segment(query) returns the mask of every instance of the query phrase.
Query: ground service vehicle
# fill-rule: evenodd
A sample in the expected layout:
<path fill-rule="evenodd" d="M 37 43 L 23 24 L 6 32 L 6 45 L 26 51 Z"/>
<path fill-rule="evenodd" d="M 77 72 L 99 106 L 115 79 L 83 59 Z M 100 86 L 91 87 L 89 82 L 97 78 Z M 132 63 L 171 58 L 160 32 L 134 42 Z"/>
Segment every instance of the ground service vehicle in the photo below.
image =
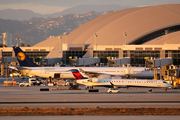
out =
<path fill-rule="evenodd" d="M 25 80 L 24 82 L 19 84 L 20 87 L 24 87 L 24 86 L 28 87 L 32 85 L 31 84 L 26 82 Z"/>
<path fill-rule="evenodd" d="M 11 77 L 21 77 L 21 74 L 16 72 L 15 73 L 11 73 L 10 76 Z"/>
<path fill-rule="evenodd" d="M 107 92 L 110 93 L 121 93 L 121 91 L 119 89 L 115 88 L 109 88 Z"/>
<path fill-rule="evenodd" d="M 37 80 L 35 79 L 37 78 L 29 78 L 29 83 L 33 85 L 38 85 L 38 87 L 41 83 L 42 85 L 42 82 Z"/>

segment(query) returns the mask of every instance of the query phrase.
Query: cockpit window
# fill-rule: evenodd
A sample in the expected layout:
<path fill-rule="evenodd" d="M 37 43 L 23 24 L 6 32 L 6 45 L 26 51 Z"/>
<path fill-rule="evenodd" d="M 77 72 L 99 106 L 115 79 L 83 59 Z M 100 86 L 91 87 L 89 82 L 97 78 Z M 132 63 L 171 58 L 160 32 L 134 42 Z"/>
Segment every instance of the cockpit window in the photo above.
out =
<path fill-rule="evenodd" d="M 168 83 L 164 81 L 163 81 L 163 83 Z"/>

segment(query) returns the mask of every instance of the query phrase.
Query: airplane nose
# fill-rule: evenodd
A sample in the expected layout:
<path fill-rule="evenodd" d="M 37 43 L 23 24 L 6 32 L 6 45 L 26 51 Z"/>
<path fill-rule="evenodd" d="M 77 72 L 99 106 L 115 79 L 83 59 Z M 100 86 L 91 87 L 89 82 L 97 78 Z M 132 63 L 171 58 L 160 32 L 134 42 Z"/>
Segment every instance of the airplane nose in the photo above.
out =
<path fill-rule="evenodd" d="M 169 84 L 168 83 L 168 87 L 171 88 L 173 86 Z"/>

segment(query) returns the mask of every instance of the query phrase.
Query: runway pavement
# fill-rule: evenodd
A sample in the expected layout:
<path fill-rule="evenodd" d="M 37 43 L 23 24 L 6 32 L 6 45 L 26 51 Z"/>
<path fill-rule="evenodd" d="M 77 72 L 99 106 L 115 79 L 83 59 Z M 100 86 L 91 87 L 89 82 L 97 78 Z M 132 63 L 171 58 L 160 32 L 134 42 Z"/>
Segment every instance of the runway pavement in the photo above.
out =
<path fill-rule="evenodd" d="M 157 88 L 153 89 L 152 93 L 148 92 L 148 88 L 131 88 L 133 89 L 122 88 L 120 89 L 122 93 L 118 94 L 109 94 L 106 92 L 109 88 L 99 87 L 99 92 L 97 93 L 89 93 L 87 89 L 86 91 L 84 86 L 80 86 L 82 90 L 51 90 L 51 87 L 45 86 L 18 87 L 18 85 L 14 86 L 3 86 L 2 81 L 3 80 L 4 81 L 5 79 L 0 79 L 0 96 L 1 94 L 0 101 L 0 106 L 1 108 L 8 107 L 82 107 L 98 107 L 96 106 L 103 107 L 137 107 L 180 107 L 180 89 L 171 89 L 167 91 Z M 40 91 L 40 88 L 49 88 L 49 91 Z M 68 88 L 65 86 L 60 86 L 60 87 L 64 88 Z M 17 78 L 17 82 L 19 79 L 20 83 L 22 80 Z"/>
<path fill-rule="evenodd" d="M 148 88 L 135 88 L 129 89 L 125 88 L 121 88 L 121 94 L 108 94 L 107 92 L 108 88 L 103 88 L 105 87 L 99 88 L 99 93 L 89 93 L 87 89 L 86 91 L 84 86 L 80 86 L 82 90 L 51 90 L 52 87 L 44 86 L 18 87 L 18 85 L 14 86 L 4 86 L 3 81 L 7 79 L 0 77 L 0 108 L 4 108 L 29 107 L 33 108 L 48 107 L 64 107 L 77 108 L 100 107 L 109 108 L 113 107 L 128 108 L 140 108 L 144 107 L 149 108 L 180 108 L 180 89 L 171 89 L 167 91 L 158 88 L 154 88 L 152 92 L 148 92 Z M 178 119 L 179 115 L 174 116 L 170 115 L 163 116 L 159 115 L 151 116 L 144 116 L 134 115 L 136 116 L 128 115 L 119 116 L 115 115 L 108 116 L 103 116 L 1 116 L 1 119 L 7 119 L 5 120 L 15 119 L 13 120 L 20 119 L 41 119 L 45 120 L 54 119 L 59 119 L 63 120 L 68 119 L 82 119 L 86 120 L 95 119 L 97 120 L 102 119 L 109 119 L 113 120 L 118 119 L 124 119 L 131 120 L 129 119 L 148 120 L 157 119 L 157 120 L 161 119 L 165 120 L 174 119 Z M 40 91 L 40 88 L 49 88 L 49 91 Z M 24 80 L 19 78 L 14 78 L 18 82 L 22 82 Z M 63 88 L 68 88 L 65 86 L 59 86 Z M 12 80 L 12 78 L 8 78 L 8 80 Z M 29 79 L 24 79 L 26 82 Z"/>

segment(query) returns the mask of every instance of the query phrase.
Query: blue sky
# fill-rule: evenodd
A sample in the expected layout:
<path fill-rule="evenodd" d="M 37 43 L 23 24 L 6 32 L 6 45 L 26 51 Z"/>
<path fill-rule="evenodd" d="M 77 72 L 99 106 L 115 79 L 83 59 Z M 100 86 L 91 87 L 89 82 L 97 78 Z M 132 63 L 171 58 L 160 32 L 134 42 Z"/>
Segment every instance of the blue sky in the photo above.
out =
<path fill-rule="evenodd" d="M 180 0 L 0 0 L 0 10 L 7 9 L 26 9 L 34 11 L 35 13 L 46 14 L 63 11 L 63 10 L 79 5 L 87 4 L 92 5 L 99 5 L 116 4 L 122 6 L 130 6 L 135 7 L 148 6 L 152 6 L 156 5 L 156 2 L 158 5 L 167 4 L 180 4 Z"/>

